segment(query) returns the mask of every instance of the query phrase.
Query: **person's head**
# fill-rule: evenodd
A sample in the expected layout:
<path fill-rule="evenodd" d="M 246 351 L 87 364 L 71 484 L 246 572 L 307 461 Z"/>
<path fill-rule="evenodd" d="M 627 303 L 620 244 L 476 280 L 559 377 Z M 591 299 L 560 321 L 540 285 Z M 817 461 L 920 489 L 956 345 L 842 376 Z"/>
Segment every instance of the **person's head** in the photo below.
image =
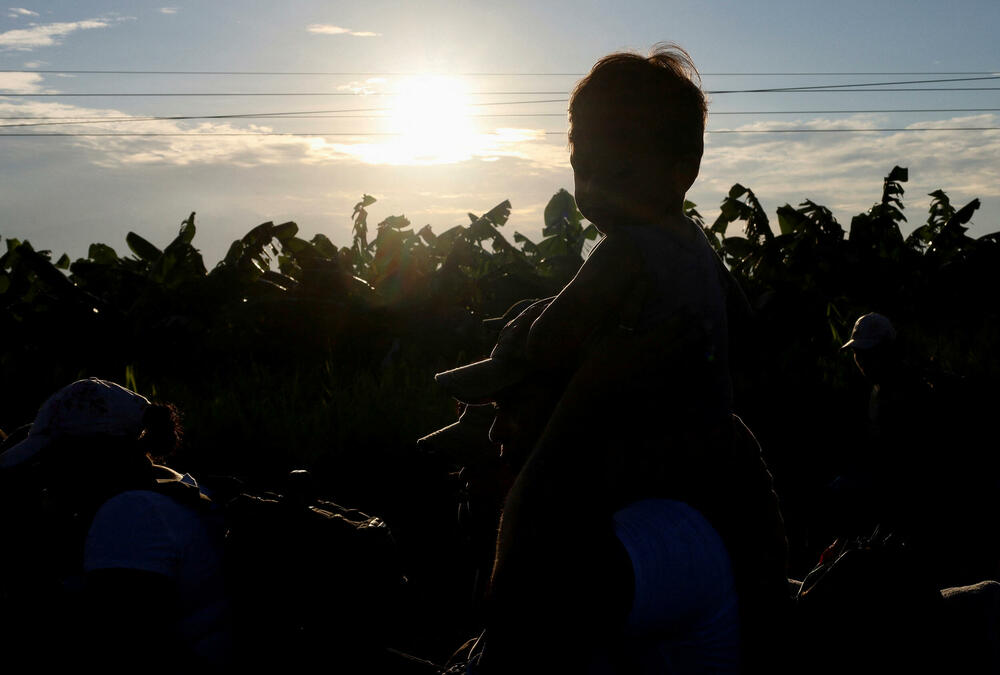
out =
<path fill-rule="evenodd" d="M 889 319 L 883 315 L 872 312 L 859 317 L 852 328 L 851 337 L 841 348 L 852 350 L 857 367 L 865 377 L 877 384 L 891 376 L 898 363 L 898 351 L 896 343 L 896 331 Z"/>
<path fill-rule="evenodd" d="M 501 453 L 516 463 L 525 458 L 540 435 L 568 380 L 568 375 L 561 371 L 540 369 L 530 365 L 525 356 L 528 331 L 532 323 L 545 308 L 550 298 L 532 304 L 505 325 L 489 358 L 434 375 L 436 380 L 451 396 L 471 407 L 493 404 L 492 424 L 489 428 L 489 439 L 501 448 Z M 459 435 L 461 422 L 426 438 L 446 432 L 458 442 L 464 437 Z M 467 410 L 462 419 L 469 415 Z"/>
<path fill-rule="evenodd" d="M 572 92 L 569 109 L 569 141 L 575 177 L 575 196 L 581 213 L 600 227 L 613 227 L 618 224 L 649 223 L 669 212 L 675 214 L 682 211 L 684 196 L 697 176 L 703 151 L 703 137 L 707 114 L 706 98 L 700 87 L 700 78 L 687 52 L 675 45 L 666 43 L 655 46 L 649 56 L 624 52 L 611 54 L 601 59 Z"/>
<path fill-rule="evenodd" d="M 143 396 L 111 382 L 92 378 L 77 381 L 57 391 L 42 405 L 25 437 L 0 453 L 0 469 L 13 471 L 38 466 L 45 475 L 46 489 L 66 499 L 99 498 L 110 490 L 143 487 L 151 480 L 151 460 L 161 459 L 173 452 L 180 439 L 179 415 L 173 406 L 152 403 Z"/>

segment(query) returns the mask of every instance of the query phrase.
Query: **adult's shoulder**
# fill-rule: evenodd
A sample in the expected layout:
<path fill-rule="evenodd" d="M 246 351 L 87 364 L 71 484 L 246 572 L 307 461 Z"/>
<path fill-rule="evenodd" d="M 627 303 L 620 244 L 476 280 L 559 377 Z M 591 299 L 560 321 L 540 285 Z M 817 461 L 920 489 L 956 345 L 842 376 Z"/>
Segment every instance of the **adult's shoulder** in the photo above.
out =
<path fill-rule="evenodd" d="M 111 497 L 99 508 L 92 521 L 87 535 L 84 552 L 84 571 L 103 569 L 137 569 L 172 576 L 176 573 L 176 567 L 182 555 L 185 540 L 199 527 L 197 513 L 169 497 L 150 490 L 128 490 Z"/>

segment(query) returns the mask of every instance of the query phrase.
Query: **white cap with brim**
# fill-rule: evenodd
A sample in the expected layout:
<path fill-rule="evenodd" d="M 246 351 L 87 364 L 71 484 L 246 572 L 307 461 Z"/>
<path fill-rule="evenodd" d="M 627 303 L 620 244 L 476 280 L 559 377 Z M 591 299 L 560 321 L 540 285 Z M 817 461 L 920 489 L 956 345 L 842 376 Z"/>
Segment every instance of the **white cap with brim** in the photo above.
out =
<path fill-rule="evenodd" d="M 496 394 L 523 380 L 533 369 L 525 357 L 528 331 L 534 321 L 548 305 L 552 298 L 546 298 L 530 305 L 505 325 L 489 358 L 436 374 L 435 379 L 448 393 L 461 402 L 472 404 L 480 404 L 493 401 Z"/>
<path fill-rule="evenodd" d="M 496 394 L 523 380 L 530 371 L 526 362 L 519 363 L 491 357 L 471 364 L 436 374 L 434 378 L 450 395 L 461 402 L 476 405 L 493 401 Z"/>
<path fill-rule="evenodd" d="M 867 350 L 882 344 L 894 341 L 896 337 L 896 332 L 892 324 L 886 316 L 876 313 L 868 313 L 858 318 L 853 327 L 850 338 L 840 349 L 852 348 L 856 350 Z"/>
<path fill-rule="evenodd" d="M 494 407 L 486 405 L 468 405 L 462 413 L 458 421 L 418 439 L 417 444 L 418 449 L 433 455 L 444 457 L 456 464 L 471 465 L 498 456 L 498 449 L 489 439 L 489 430 L 495 416 Z"/>
<path fill-rule="evenodd" d="M 15 467 L 34 458 L 57 439 L 102 436 L 137 439 L 142 431 L 144 414 L 150 403 L 148 399 L 117 384 L 95 378 L 77 381 L 57 391 L 40 407 L 26 439 L 0 454 L 0 469 Z"/>

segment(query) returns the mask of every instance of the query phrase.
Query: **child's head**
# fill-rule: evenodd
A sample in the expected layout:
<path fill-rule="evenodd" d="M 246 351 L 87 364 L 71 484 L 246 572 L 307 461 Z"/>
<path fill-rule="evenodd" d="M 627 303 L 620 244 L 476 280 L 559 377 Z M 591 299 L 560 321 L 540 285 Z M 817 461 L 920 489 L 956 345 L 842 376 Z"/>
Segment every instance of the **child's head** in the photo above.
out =
<path fill-rule="evenodd" d="M 576 87 L 571 97 L 569 110 L 571 159 L 576 179 L 576 197 L 582 213 L 599 226 L 631 222 L 645 222 L 682 207 L 684 195 L 696 179 L 703 150 L 703 137 L 708 105 L 700 86 L 700 78 L 688 54 L 676 45 L 662 44 L 656 46 L 648 57 L 632 53 L 615 53 L 602 58 Z"/>

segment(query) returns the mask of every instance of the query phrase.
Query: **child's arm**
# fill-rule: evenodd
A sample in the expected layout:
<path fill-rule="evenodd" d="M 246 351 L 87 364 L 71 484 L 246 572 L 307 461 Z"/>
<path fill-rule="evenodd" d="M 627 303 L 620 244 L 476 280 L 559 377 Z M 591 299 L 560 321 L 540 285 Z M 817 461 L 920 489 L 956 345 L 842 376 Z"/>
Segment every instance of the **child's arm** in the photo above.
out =
<path fill-rule="evenodd" d="M 594 331 L 618 309 L 623 306 L 626 296 L 636 281 L 639 268 L 639 255 L 631 238 L 621 235 L 611 235 L 600 241 L 573 279 L 562 290 L 533 323 L 528 335 L 527 354 L 530 361 L 547 366 L 573 366 L 577 364 L 586 341 Z"/>

